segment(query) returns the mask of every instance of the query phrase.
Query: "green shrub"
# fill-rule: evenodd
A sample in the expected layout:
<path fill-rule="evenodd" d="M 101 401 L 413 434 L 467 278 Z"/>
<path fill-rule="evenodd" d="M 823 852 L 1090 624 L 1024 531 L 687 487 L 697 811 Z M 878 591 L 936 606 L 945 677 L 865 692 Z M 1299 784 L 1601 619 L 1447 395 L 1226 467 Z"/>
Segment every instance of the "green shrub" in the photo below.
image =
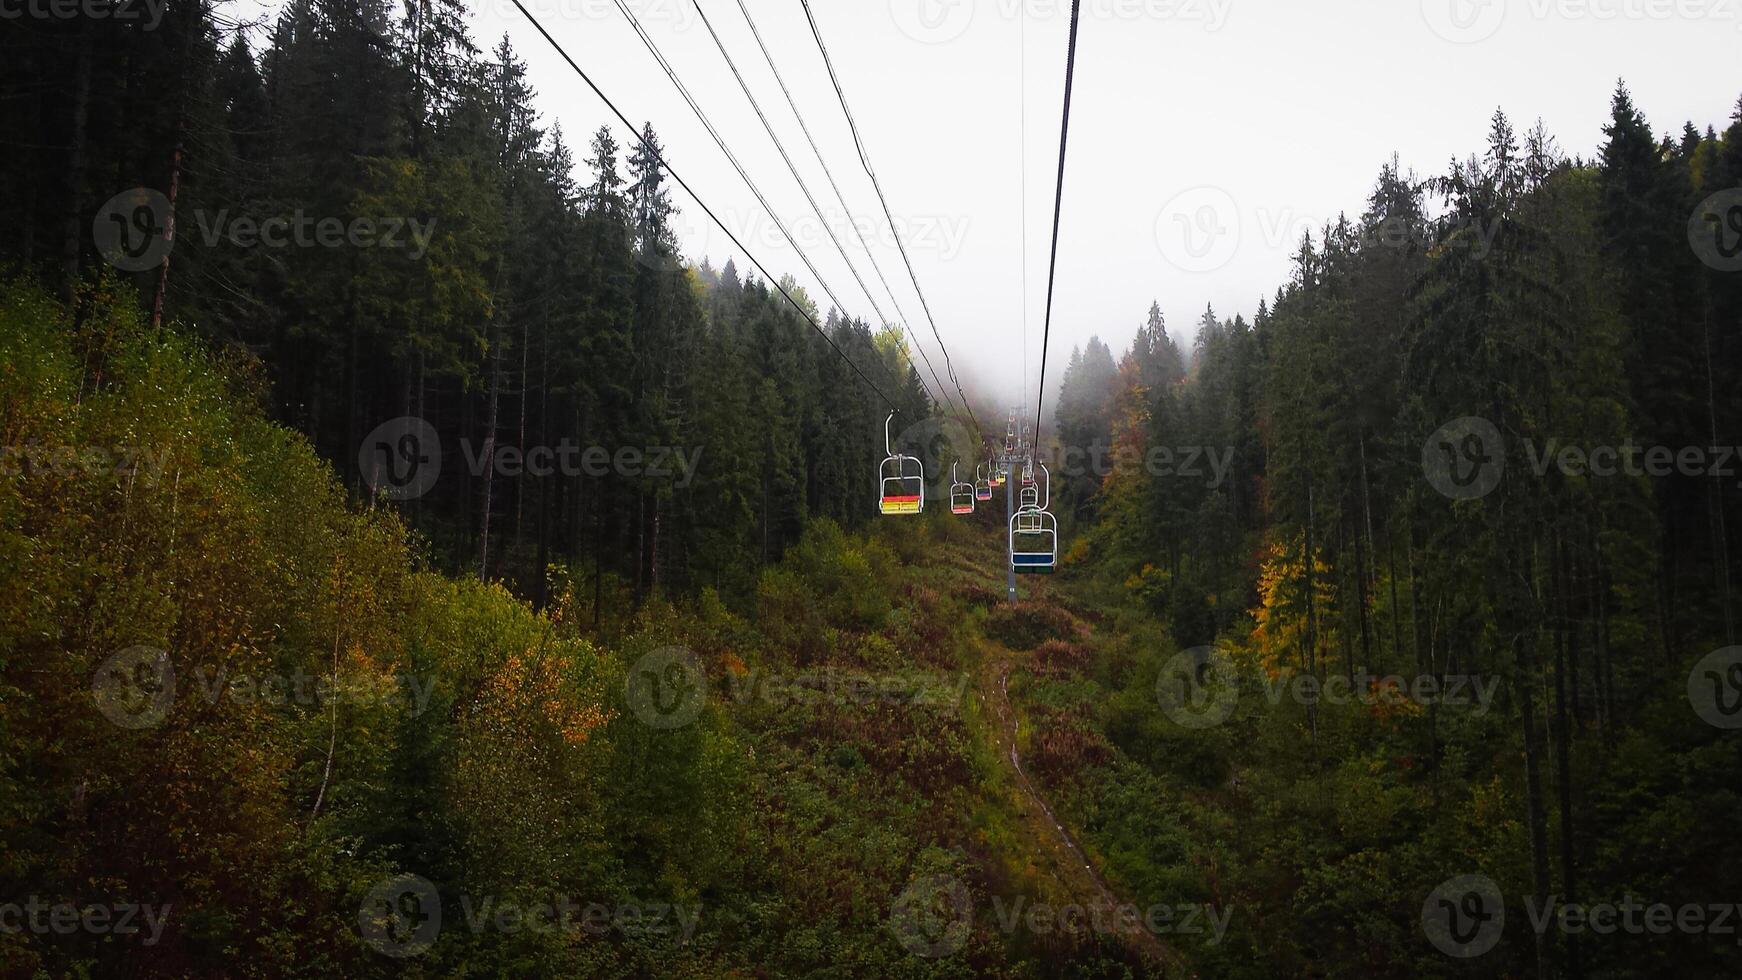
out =
<path fill-rule="evenodd" d="M 989 637 L 1014 650 L 1029 650 L 1048 640 L 1077 641 L 1087 636 L 1087 628 L 1068 612 L 1056 605 L 1042 602 L 1024 601 L 1013 606 L 1003 605 L 993 608 L 986 623 L 986 632 Z"/>

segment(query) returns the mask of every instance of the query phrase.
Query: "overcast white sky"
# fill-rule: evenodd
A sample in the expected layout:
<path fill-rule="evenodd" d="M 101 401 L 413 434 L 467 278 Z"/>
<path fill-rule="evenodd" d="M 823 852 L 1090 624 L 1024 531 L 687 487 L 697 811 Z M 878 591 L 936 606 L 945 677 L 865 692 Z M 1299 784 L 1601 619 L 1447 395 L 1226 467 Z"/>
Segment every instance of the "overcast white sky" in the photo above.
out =
<path fill-rule="evenodd" d="M 1521 132 L 1540 115 L 1569 155 L 1595 152 L 1615 80 L 1623 76 L 1656 130 L 1724 124 L 1742 91 L 1742 0 L 1084 0 L 1048 379 L 1050 403 L 1071 349 L 1096 334 L 1122 353 L 1154 298 L 1182 346 L 1207 301 L 1222 315 L 1250 314 L 1283 281 L 1302 230 L 1361 207 L 1381 164 L 1395 151 L 1405 167 L 1432 174 L 1481 146 L 1493 108 L 1503 106 Z M 858 123 L 957 371 L 1008 405 L 1023 388 L 1023 305 L 1027 300 L 1030 399 L 1038 366 L 1069 10 L 1066 0 L 811 0 Z M 652 121 L 677 169 L 777 275 L 791 272 L 826 309 L 829 302 L 609 0 L 530 0 L 528 6 L 631 119 Z M 874 312 L 819 225 L 696 15 L 692 0 L 627 0 L 850 312 L 873 321 Z M 867 225 L 882 218 L 797 0 L 745 0 L 855 213 Z M 699 0 L 887 315 L 895 312 L 858 244 L 733 0 Z M 474 34 L 486 49 L 506 32 L 529 67 L 545 123 L 560 121 L 577 153 L 609 113 L 506 0 L 475 0 Z M 923 312 L 886 229 L 867 236 L 898 301 L 942 370 Z M 685 255 L 721 265 L 735 250 L 677 190 Z M 1022 201 L 1027 200 L 1028 273 L 1022 273 Z M 1028 131 L 1020 135 L 1025 91 Z"/>

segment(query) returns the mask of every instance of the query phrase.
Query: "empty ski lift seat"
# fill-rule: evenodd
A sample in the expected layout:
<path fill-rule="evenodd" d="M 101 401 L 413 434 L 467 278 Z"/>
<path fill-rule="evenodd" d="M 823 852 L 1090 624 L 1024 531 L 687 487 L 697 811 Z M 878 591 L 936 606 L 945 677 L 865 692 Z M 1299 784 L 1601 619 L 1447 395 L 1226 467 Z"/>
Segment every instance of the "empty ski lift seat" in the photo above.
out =
<path fill-rule="evenodd" d="M 1010 558 L 1013 570 L 1018 574 L 1051 574 L 1056 570 L 1057 556 L 1057 540 L 1056 517 L 1042 510 L 1019 511 L 1012 517 L 1008 537 Z"/>
<path fill-rule="evenodd" d="M 925 483 L 923 465 L 918 458 L 896 453 L 891 445 L 889 428 L 894 412 L 886 420 L 886 457 L 880 468 L 880 514 L 887 516 L 919 514 L 923 512 L 925 497 Z"/>
<path fill-rule="evenodd" d="M 977 491 L 974 484 L 957 482 L 957 464 L 952 464 L 952 483 L 950 497 L 951 514 L 961 516 L 974 514 Z"/>

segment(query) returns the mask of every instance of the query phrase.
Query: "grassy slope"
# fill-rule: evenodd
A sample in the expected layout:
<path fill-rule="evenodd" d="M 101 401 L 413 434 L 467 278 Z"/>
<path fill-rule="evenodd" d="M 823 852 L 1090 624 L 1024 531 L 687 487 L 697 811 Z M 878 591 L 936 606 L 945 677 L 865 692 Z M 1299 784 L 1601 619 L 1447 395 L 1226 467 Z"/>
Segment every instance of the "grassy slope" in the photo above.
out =
<path fill-rule="evenodd" d="M 1000 529 L 991 517 L 878 522 L 862 537 L 819 523 L 736 611 L 713 599 L 649 606 L 611 637 L 590 636 L 589 590 L 557 577 L 552 607 L 538 613 L 497 587 L 436 576 L 417 561 L 417 541 L 386 508 L 359 508 L 301 439 L 264 418 L 253 366 L 140 322 L 130 298 L 100 288 L 83 295 L 76 315 L 25 286 L 0 291 L 0 414 L 8 446 L 147 451 L 152 470 L 15 465 L 0 484 L 0 894 L 70 901 L 170 903 L 169 929 L 151 947 L 91 934 L 0 933 L 0 971 L 8 975 L 373 976 L 1125 976 L 1135 953 L 998 922 L 992 899 L 1067 902 L 1083 892 L 999 755 L 999 728 L 977 686 L 988 665 L 987 625 L 1011 646 L 1001 595 Z M 702 911 L 692 938 L 546 933 L 464 924 L 467 902 L 547 903 L 566 898 L 613 905 L 678 903 Z M 402 961 L 382 956 L 359 932 L 369 891 L 398 873 L 425 877 L 441 893 L 444 926 L 431 949 Z M 163 650 L 180 683 L 164 717 L 142 728 L 118 728 L 96 709 L 91 690 L 117 652 L 140 644 Z M 911 884 L 935 874 L 963 883 L 975 912 L 961 949 L 938 959 L 910 954 L 891 929 L 892 906 Z M 692 723 L 667 730 L 640 721 L 627 682 L 650 652 L 684 646 L 707 676 L 709 694 Z M 415 679 L 433 692 L 427 708 L 395 695 L 340 702 L 201 695 L 212 677 L 336 676 L 350 689 L 394 693 Z M 846 675 L 928 692 L 924 702 L 801 693 Z"/>

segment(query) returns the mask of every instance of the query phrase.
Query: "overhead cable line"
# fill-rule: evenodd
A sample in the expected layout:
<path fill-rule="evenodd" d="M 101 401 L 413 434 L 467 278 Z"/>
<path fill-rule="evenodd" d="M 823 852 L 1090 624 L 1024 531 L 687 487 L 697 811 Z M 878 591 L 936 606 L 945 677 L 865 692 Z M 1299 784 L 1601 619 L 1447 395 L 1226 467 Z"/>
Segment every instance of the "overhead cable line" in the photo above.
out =
<path fill-rule="evenodd" d="M 1023 374 L 1020 404 L 1026 405 L 1029 379 L 1028 318 L 1028 203 L 1026 153 L 1027 140 L 1026 87 L 1026 19 L 1024 10 L 1019 7 L 1017 13 L 1019 24 L 1019 136 L 1021 267 L 1019 294 L 1021 302 Z"/>
<path fill-rule="evenodd" d="M 775 78 L 835 196 L 870 261 L 876 275 L 910 339 L 924 357 L 923 347 L 905 326 L 910 322 L 867 241 L 863 230 L 847 202 L 802 113 L 775 62 L 743 0 L 735 0 L 771 72 Z M 981 428 L 970 403 L 957 385 L 958 393 L 976 429 Z M 932 365 L 926 357 L 928 371 Z M 934 369 L 932 373 L 935 381 L 937 375 Z M 947 362 L 947 348 L 944 352 Z"/>
<path fill-rule="evenodd" d="M 890 322 L 885 316 L 816 201 L 814 196 L 777 135 L 700 4 L 697 0 L 693 4 L 703 24 L 773 143 L 835 248 L 842 257 L 854 279 L 870 303 L 880 322 L 886 327 Z M 946 408 L 959 414 L 960 410 L 949 399 L 949 394 L 922 348 L 918 348 L 926 366 L 944 397 Z"/>
<path fill-rule="evenodd" d="M 896 228 L 891 212 L 845 97 L 844 91 L 808 1 L 800 0 L 812 33 L 829 72 L 830 78 L 852 133 L 861 163 L 871 180 L 888 224 L 932 330 L 946 361 L 946 370 L 961 394 L 961 387 L 942 339 L 899 232 Z"/>
<path fill-rule="evenodd" d="M 1045 392 L 1046 361 L 1052 315 L 1065 171 L 1080 10 L 1080 0 L 1073 0 L 1070 26 L 1061 129 L 1058 175 L 1055 197 L 1055 207 L 1052 233 L 1044 332 L 1036 416 L 1034 445 L 1038 446 L 1041 427 Z"/>
<path fill-rule="evenodd" d="M 843 316 L 848 316 L 847 308 L 840 300 L 759 189 L 730 149 L 636 16 L 622 0 L 613 0 L 614 4 L 627 20 L 702 124 L 784 237 Z M 899 390 L 901 383 L 884 364 L 885 371 Z"/>
<path fill-rule="evenodd" d="M 814 318 L 743 244 L 733 232 L 670 165 L 659 151 L 583 70 L 520 0 L 510 0 L 569 66 L 629 130 L 641 144 L 723 232 L 746 257 L 856 374 L 892 411 L 899 411 L 896 405 L 835 342 Z"/>

